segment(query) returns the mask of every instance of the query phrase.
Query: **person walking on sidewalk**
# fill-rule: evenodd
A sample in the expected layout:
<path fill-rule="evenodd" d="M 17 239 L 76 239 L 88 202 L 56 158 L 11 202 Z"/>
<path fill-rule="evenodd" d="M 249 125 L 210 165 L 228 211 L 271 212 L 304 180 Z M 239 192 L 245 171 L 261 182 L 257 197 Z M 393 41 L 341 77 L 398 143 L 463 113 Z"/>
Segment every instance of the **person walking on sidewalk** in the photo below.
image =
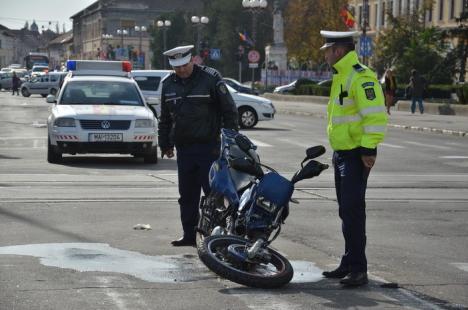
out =
<path fill-rule="evenodd" d="M 319 32 L 327 41 L 320 49 L 324 51 L 327 63 L 332 67 L 333 75 L 331 91 L 327 109 L 328 115 L 328 122 L 327 131 L 331 147 L 334 151 L 333 158 L 336 191 L 345 245 L 344 254 L 339 265 L 335 270 L 323 272 L 324 277 L 343 279 L 339 282 L 346 286 L 360 286 L 368 283 L 367 270 L 367 261 L 365 252 L 366 240 L 366 231 L 365 194 L 367 186 L 367 180 L 371 169 L 375 164 L 378 144 L 383 141 L 386 132 L 387 118 L 382 89 L 375 73 L 365 66 L 359 63 L 353 38 L 359 33 L 355 31 L 344 32 L 326 31 Z"/>
<path fill-rule="evenodd" d="M 419 110 L 422 115 L 424 113 L 423 98 L 423 94 L 425 87 L 425 81 L 419 74 L 417 70 L 413 69 L 411 72 L 411 77 L 408 86 L 411 90 L 411 97 L 412 101 L 411 108 L 411 113 L 413 114 L 415 113 L 416 105 L 416 101 L 418 104 Z"/>
<path fill-rule="evenodd" d="M 174 145 L 177 151 L 178 183 L 180 197 L 179 201 L 183 234 L 182 238 L 172 241 L 172 246 L 196 246 L 196 235 L 195 228 L 198 223 L 200 194 L 202 188 L 206 195 L 210 192 L 208 177 L 210 166 L 219 157 L 220 141 L 220 128 L 226 128 L 238 130 L 238 116 L 236 106 L 220 74 L 213 68 L 193 64 L 191 51 L 194 45 L 187 46 L 180 46 L 164 52 L 175 72 L 166 78 L 163 83 L 161 98 L 161 113 L 159 125 L 159 141 L 162 157 L 166 156 L 171 159 L 174 155 Z"/>
<path fill-rule="evenodd" d="M 393 105 L 397 87 L 396 80 L 396 79 L 393 72 L 390 68 L 386 70 L 385 77 L 385 102 L 387 110 L 387 114 L 391 115 L 390 110 L 391 106 Z"/>
<path fill-rule="evenodd" d="M 12 80 L 12 95 L 16 94 L 15 93 L 19 96 L 19 88 L 21 84 L 21 81 L 19 77 L 17 76 L 15 71 L 13 71 Z"/>

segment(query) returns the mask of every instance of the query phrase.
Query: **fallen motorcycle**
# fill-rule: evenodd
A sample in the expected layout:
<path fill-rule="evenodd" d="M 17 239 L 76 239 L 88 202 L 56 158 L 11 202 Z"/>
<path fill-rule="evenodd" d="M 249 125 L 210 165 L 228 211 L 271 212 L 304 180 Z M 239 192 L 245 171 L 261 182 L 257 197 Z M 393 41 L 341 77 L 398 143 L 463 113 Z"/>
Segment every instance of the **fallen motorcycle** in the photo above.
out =
<path fill-rule="evenodd" d="M 211 270 L 222 277 L 243 285 L 261 288 L 274 288 L 282 286 L 290 282 L 294 272 L 290 262 L 282 255 L 269 246 L 281 232 L 281 227 L 289 213 L 289 202 L 299 203 L 292 198 L 295 183 L 317 176 L 329 166 L 312 159 L 325 153 L 325 148 L 321 145 L 312 147 L 306 150 L 306 156 L 301 165 L 301 169 L 295 173 L 291 180 L 285 178 L 272 168 L 261 163 L 254 144 L 244 135 L 230 129 L 221 129 L 221 156 L 212 165 L 209 175 L 211 190 L 210 195 L 201 199 L 199 224 L 197 228 L 198 254 L 202 262 Z"/>

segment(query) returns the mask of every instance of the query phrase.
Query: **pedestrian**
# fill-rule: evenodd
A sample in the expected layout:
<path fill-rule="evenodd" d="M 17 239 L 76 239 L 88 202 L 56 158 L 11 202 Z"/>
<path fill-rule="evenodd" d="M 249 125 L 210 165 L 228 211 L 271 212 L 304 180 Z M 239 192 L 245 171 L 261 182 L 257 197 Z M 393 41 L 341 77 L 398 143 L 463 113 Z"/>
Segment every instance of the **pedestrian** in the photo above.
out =
<path fill-rule="evenodd" d="M 17 76 L 15 71 L 13 71 L 12 80 L 12 95 L 16 94 L 15 93 L 19 96 L 19 88 L 21 84 L 21 81 L 19 77 Z"/>
<path fill-rule="evenodd" d="M 397 87 L 396 80 L 395 76 L 392 70 L 392 69 L 389 68 L 385 73 L 385 102 L 387 110 L 387 112 L 390 116 L 390 109 L 392 105 L 393 105 Z"/>
<path fill-rule="evenodd" d="M 209 192 L 208 174 L 212 163 L 219 156 L 220 144 L 220 128 L 226 128 L 238 130 L 238 116 L 236 106 L 219 72 L 212 68 L 193 64 L 191 52 L 193 45 L 180 46 L 164 52 L 175 72 L 163 81 L 161 100 L 161 113 L 159 125 L 159 142 L 161 150 L 161 157 L 166 156 L 171 159 L 174 155 L 174 146 L 177 152 L 178 184 L 180 197 L 179 201 L 183 234 L 182 238 L 171 242 L 173 246 L 196 246 L 196 235 L 195 228 L 198 223 L 200 194 L 202 188 L 206 196 Z"/>
<path fill-rule="evenodd" d="M 414 114 L 416 109 L 416 103 L 418 103 L 419 110 L 422 115 L 424 113 L 423 98 L 423 94 L 425 87 L 425 81 L 419 74 L 417 70 L 413 69 L 411 72 L 411 77 L 408 86 L 410 88 L 411 92 L 411 98 L 412 102 L 411 107 L 411 113 Z"/>
<path fill-rule="evenodd" d="M 327 41 L 321 48 L 324 52 L 327 63 L 332 67 L 333 79 L 327 111 L 328 115 L 328 122 L 327 131 L 331 147 L 334 151 L 333 160 L 336 192 L 339 209 L 339 215 L 342 221 L 342 231 L 345 243 L 344 252 L 339 265 L 335 270 L 323 272 L 324 277 L 343 279 L 339 282 L 346 286 L 360 286 L 368 283 L 367 272 L 367 261 L 365 252 L 366 240 L 366 230 L 365 195 L 369 173 L 376 160 L 377 146 L 384 138 L 386 129 L 387 117 L 385 110 L 383 93 L 375 73 L 359 62 L 353 38 L 359 33 L 355 31 L 344 32 L 323 31 L 319 32 Z"/>

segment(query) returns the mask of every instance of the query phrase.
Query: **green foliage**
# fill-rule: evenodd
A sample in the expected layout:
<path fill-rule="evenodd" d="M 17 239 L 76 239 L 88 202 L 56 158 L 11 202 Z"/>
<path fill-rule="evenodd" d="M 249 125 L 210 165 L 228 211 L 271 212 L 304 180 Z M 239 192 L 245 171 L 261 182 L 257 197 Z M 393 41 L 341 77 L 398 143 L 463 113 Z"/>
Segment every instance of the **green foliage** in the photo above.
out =
<path fill-rule="evenodd" d="M 464 83 L 456 86 L 456 92 L 459 99 L 459 103 L 462 104 L 468 104 L 468 83 Z"/>
<path fill-rule="evenodd" d="M 414 69 L 418 70 L 421 75 L 425 77 L 428 83 L 451 83 L 454 76 L 455 58 L 451 56 L 449 47 L 446 43 L 446 37 L 444 33 L 440 28 L 434 27 L 425 27 L 420 16 L 421 12 L 414 12 L 413 15 L 394 17 L 390 14 L 388 18 L 390 26 L 382 32 L 378 39 L 375 49 L 374 65 L 378 72 L 383 73 L 387 67 L 394 67 L 399 81 L 404 82 L 409 81 L 411 70 Z"/>
<path fill-rule="evenodd" d="M 299 95 L 305 95 L 324 96 L 329 96 L 330 94 L 330 87 L 317 85 L 315 84 L 305 84 L 307 85 L 302 85 L 295 89 L 295 90 L 294 94 Z"/>

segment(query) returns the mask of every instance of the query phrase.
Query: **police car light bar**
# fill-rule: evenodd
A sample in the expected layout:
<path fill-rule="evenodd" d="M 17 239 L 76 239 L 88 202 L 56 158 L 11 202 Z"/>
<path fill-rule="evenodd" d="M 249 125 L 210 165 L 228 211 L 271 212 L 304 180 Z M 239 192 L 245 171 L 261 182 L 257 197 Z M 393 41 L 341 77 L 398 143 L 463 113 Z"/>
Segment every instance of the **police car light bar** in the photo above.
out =
<path fill-rule="evenodd" d="M 73 71 L 73 75 L 89 75 L 109 75 L 126 76 L 132 69 L 132 64 L 128 61 L 103 61 L 81 60 L 67 60 L 67 71 Z"/>

